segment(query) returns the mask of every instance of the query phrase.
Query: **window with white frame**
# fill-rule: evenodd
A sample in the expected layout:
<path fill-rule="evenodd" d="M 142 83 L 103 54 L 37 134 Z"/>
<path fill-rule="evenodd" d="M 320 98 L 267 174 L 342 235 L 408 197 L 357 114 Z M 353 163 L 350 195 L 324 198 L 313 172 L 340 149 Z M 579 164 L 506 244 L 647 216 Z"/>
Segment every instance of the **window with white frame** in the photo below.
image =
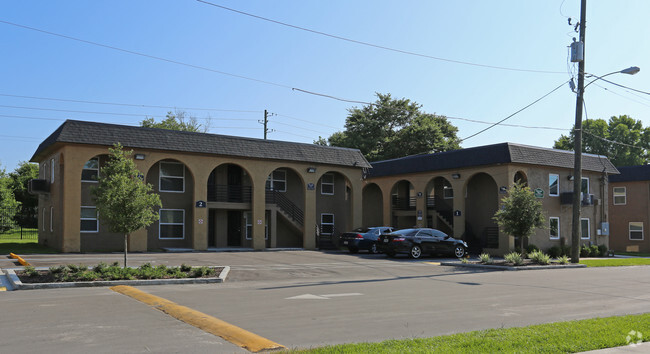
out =
<path fill-rule="evenodd" d="M 45 231 L 46 229 L 46 208 L 43 208 L 42 213 L 42 231 Z"/>
<path fill-rule="evenodd" d="M 55 179 L 55 167 L 54 158 L 52 158 L 50 162 L 50 183 L 54 183 Z"/>
<path fill-rule="evenodd" d="M 185 185 L 184 182 L 185 168 L 184 164 L 176 162 L 160 162 L 159 190 L 162 192 L 184 192 Z"/>
<path fill-rule="evenodd" d="M 549 229 L 550 239 L 559 239 L 560 237 L 560 218 L 558 217 L 549 217 Z"/>
<path fill-rule="evenodd" d="M 584 195 L 588 195 L 589 193 L 589 178 L 587 177 L 582 177 L 581 184 L 581 191 L 583 194 Z"/>
<path fill-rule="evenodd" d="M 252 238 L 252 231 L 253 221 L 252 212 L 246 212 L 245 215 L 245 236 L 247 240 L 251 240 Z M 265 229 L 265 240 L 268 240 L 268 220 L 265 214 L 265 225 L 264 223 Z"/>
<path fill-rule="evenodd" d="M 266 190 L 272 190 L 280 192 L 286 192 L 287 183 L 286 182 L 286 171 L 278 169 L 273 171 L 267 178 L 266 185 Z"/>
<path fill-rule="evenodd" d="M 332 235 L 334 232 L 334 214 L 324 213 L 322 214 L 321 215 L 321 235 Z"/>
<path fill-rule="evenodd" d="M 53 209 L 55 208 L 51 207 L 50 210 L 50 232 L 53 232 L 53 225 L 54 224 Z"/>
<path fill-rule="evenodd" d="M 321 194 L 328 195 L 334 195 L 334 174 L 330 173 L 325 173 L 321 178 Z"/>
<path fill-rule="evenodd" d="M 643 229 L 643 222 L 629 222 L 629 240 L 644 240 Z"/>
<path fill-rule="evenodd" d="M 559 196 L 559 175 L 557 174 L 549 174 L 549 196 Z"/>
<path fill-rule="evenodd" d="M 614 187 L 613 190 L 613 201 L 614 205 L 625 205 L 626 203 L 626 187 Z"/>
<path fill-rule="evenodd" d="M 159 239 L 184 239 L 184 232 L 185 210 L 181 209 L 159 209 Z"/>
<path fill-rule="evenodd" d="M 590 219 L 586 218 L 583 218 L 579 221 L 581 221 L 581 239 L 590 239 Z"/>
<path fill-rule="evenodd" d="M 95 206 L 81 206 L 81 227 L 80 229 L 82 233 L 98 232 L 98 221 L 97 210 Z"/>
<path fill-rule="evenodd" d="M 82 176 L 81 178 L 82 182 L 96 182 L 99 174 L 99 158 L 95 157 L 87 161 L 84 165 L 82 171 Z"/>

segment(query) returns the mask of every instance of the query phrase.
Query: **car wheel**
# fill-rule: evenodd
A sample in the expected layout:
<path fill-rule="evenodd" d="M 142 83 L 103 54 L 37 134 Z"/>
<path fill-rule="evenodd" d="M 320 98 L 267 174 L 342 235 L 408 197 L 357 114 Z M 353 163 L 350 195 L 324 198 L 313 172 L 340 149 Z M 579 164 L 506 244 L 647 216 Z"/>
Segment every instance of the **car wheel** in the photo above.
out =
<path fill-rule="evenodd" d="M 465 248 L 462 246 L 456 246 L 454 250 L 454 254 L 457 258 L 461 258 L 465 256 Z"/>
<path fill-rule="evenodd" d="M 379 253 L 379 251 L 377 247 L 377 244 L 376 243 L 372 243 L 371 248 L 370 246 L 369 251 L 371 254 L 375 254 Z"/>
<path fill-rule="evenodd" d="M 420 246 L 418 245 L 413 245 L 410 250 L 409 255 L 411 258 L 416 259 L 420 258 L 422 255 L 422 250 Z"/>
<path fill-rule="evenodd" d="M 354 254 L 358 253 L 359 249 L 358 251 L 358 248 L 349 248 L 349 253 Z"/>

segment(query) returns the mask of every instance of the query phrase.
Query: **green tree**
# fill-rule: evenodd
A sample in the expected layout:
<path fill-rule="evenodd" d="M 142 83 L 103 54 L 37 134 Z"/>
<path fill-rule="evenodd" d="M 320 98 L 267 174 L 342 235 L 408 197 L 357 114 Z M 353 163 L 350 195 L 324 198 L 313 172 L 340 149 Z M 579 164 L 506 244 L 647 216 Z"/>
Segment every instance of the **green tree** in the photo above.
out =
<path fill-rule="evenodd" d="M 10 187 L 13 190 L 16 200 L 20 202 L 23 208 L 35 209 L 38 205 L 38 196 L 28 193 L 28 181 L 31 179 L 38 179 L 39 169 L 37 164 L 30 163 L 25 161 L 21 161 L 14 171 L 8 174 L 12 181 Z"/>
<path fill-rule="evenodd" d="M 643 127 L 641 120 L 636 120 L 626 115 L 612 116 L 607 122 L 603 119 L 589 120 L 583 121 L 582 150 L 585 153 L 597 154 L 607 156 L 615 166 L 627 166 L 648 164 L 650 161 L 650 127 Z M 562 135 L 554 144 L 554 149 L 573 150 L 575 138 L 573 130 L 568 136 Z"/>
<path fill-rule="evenodd" d="M 4 232 L 13 228 L 15 224 L 14 218 L 20 206 L 20 202 L 17 201 L 11 188 L 11 184 L 12 180 L 7 175 L 4 169 L 0 167 L 0 232 Z"/>
<path fill-rule="evenodd" d="M 495 213 L 494 219 L 501 228 L 503 232 L 514 237 L 519 239 L 520 251 L 523 255 L 524 249 L 523 244 L 523 240 L 533 234 L 537 228 L 544 228 L 546 219 L 543 213 L 542 204 L 535 197 L 532 191 L 526 186 L 517 182 L 509 190 L 507 195 L 502 199 L 503 207 Z"/>
<path fill-rule="evenodd" d="M 374 161 L 402 157 L 410 155 L 446 151 L 460 148 L 460 141 L 456 134 L 458 129 L 447 121 L 446 117 L 427 113 L 421 111 L 421 105 L 404 98 L 400 99 L 393 99 L 390 94 L 383 94 L 377 93 L 377 99 L 375 103 L 358 108 L 354 107 L 348 110 L 344 131 L 335 132 L 326 141 L 321 136 L 314 144 L 354 148 L 359 149 L 369 161 Z"/>
<path fill-rule="evenodd" d="M 204 124 L 198 123 L 197 118 L 188 114 L 184 111 L 178 110 L 174 112 L 168 111 L 165 119 L 156 123 L 154 118 L 146 118 L 139 123 L 143 127 L 182 131 L 199 132 L 207 132 L 209 129 L 209 123 Z"/>
<path fill-rule="evenodd" d="M 134 161 L 130 156 L 133 151 L 124 151 L 120 143 L 116 143 L 113 148 L 109 148 L 110 155 L 106 165 L 102 167 L 98 180 L 98 186 L 93 189 L 92 193 L 96 204 L 99 217 L 107 224 L 111 232 L 124 234 L 124 267 L 127 267 L 127 256 L 128 240 L 131 233 L 148 226 L 159 218 L 154 208 L 162 206 L 159 195 L 152 193 L 152 184 L 147 184 L 140 178 L 141 174 L 136 168 Z"/>

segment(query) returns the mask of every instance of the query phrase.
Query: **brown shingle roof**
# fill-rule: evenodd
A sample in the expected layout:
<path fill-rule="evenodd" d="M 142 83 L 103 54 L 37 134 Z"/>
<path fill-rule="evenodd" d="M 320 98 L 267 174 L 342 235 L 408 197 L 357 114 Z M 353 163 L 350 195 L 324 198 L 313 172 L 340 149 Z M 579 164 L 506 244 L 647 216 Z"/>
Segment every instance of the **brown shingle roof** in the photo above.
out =
<path fill-rule="evenodd" d="M 56 143 L 67 143 L 111 146 L 119 141 L 123 146 L 130 148 L 152 149 L 183 152 L 202 153 L 219 155 L 279 160 L 298 161 L 365 168 L 371 167 L 359 150 L 355 149 L 322 146 L 314 144 L 299 143 L 238 137 L 232 136 L 202 133 L 175 131 L 170 130 L 71 120 L 67 120 L 54 132 L 40 144 L 30 161 L 39 162 L 48 148 Z"/>

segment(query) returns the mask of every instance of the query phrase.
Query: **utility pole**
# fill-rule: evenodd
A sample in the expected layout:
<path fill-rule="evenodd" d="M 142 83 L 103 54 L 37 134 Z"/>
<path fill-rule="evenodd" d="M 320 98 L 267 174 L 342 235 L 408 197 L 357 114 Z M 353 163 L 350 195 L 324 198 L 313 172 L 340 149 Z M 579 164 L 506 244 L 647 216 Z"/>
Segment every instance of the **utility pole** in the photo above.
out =
<path fill-rule="evenodd" d="M 267 110 L 264 110 L 264 119 L 260 121 L 260 120 L 257 121 L 261 124 L 263 124 L 264 134 L 264 140 L 267 140 L 267 134 L 274 131 L 273 129 L 269 129 L 267 128 L 268 122 L 268 117 L 273 115 L 275 114 L 271 113 L 269 114 Z"/>
<path fill-rule="evenodd" d="M 574 156 L 573 207 L 571 245 L 571 263 L 578 263 L 580 254 L 581 224 L 581 210 L 582 164 L 582 121 L 583 99 L 585 68 L 585 41 L 586 7 L 586 0 L 581 0 L 581 6 L 579 30 L 579 40 L 582 44 L 582 59 L 579 63 L 577 96 L 574 135 Z"/>

